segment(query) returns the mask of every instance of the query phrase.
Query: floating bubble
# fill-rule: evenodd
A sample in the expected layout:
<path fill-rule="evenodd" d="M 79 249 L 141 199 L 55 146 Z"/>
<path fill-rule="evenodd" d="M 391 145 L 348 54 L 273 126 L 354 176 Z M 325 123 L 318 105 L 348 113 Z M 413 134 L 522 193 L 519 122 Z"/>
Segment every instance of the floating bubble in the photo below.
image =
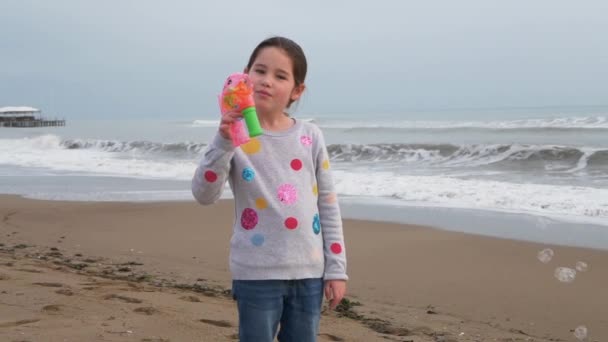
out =
<path fill-rule="evenodd" d="M 586 327 L 584 326 L 578 326 L 574 331 L 574 335 L 578 340 L 582 341 L 587 338 L 587 336 L 588 332 Z"/>
<path fill-rule="evenodd" d="M 570 283 L 574 281 L 576 276 L 576 270 L 570 268 L 564 267 L 559 267 L 555 269 L 554 276 L 561 282 Z"/>
<path fill-rule="evenodd" d="M 537 257 L 541 262 L 546 263 L 550 262 L 554 255 L 554 251 L 551 249 L 548 248 L 543 250 L 538 253 Z"/>
<path fill-rule="evenodd" d="M 548 219 L 544 217 L 538 217 L 536 221 L 536 226 L 542 229 L 548 228 L 547 227 L 550 223 L 551 225 L 551 220 Z"/>
<path fill-rule="evenodd" d="M 587 263 L 580 261 L 578 263 L 577 261 L 575 268 L 580 272 L 586 272 L 588 270 L 588 266 Z"/>

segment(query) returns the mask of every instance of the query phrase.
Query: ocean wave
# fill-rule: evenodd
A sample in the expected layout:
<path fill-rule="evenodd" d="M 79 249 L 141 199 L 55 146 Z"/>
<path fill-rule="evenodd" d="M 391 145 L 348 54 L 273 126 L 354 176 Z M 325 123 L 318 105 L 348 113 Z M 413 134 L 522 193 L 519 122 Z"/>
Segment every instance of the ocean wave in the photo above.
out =
<path fill-rule="evenodd" d="M 68 149 L 94 149 L 109 152 L 138 152 L 147 154 L 150 153 L 173 154 L 180 157 L 187 155 L 199 154 L 208 144 L 187 142 L 179 143 L 162 143 L 147 141 L 123 141 L 103 140 L 81 139 L 68 139 L 60 141 L 60 147 Z"/>
<path fill-rule="evenodd" d="M 369 144 L 365 145 L 347 144 L 329 145 L 328 150 L 332 160 L 346 162 L 378 162 L 423 163 L 432 166 L 457 167 L 462 166 L 503 165 L 535 165 L 543 167 L 547 170 L 562 169 L 572 169 L 578 166 L 608 167 L 608 149 L 546 145 L 502 144 L 459 145 L 445 144 Z"/>
<path fill-rule="evenodd" d="M 496 167 L 537 169 L 552 172 L 576 172 L 588 169 L 596 170 L 608 174 L 608 148 L 600 148 L 552 145 L 502 144 L 394 144 L 332 144 L 327 147 L 332 162 L 357 163 L 375 163 L 407 166 L 446 167 L 450 168 L 488 166 Z M 3 146 L 6 150 L 7 156 L 18 151 L 24 156 L 35 154 L 41 151 L 58 150 L 77 150 L 125 155 L 132 158 L 153 159 L 198 159 L 208 144 L 191 142 L 163 143 L 148 141 L 125 141 L 90 139 L 64 139 L 55 135 L 43 135 L 39 137 L 3 140 Z"/>

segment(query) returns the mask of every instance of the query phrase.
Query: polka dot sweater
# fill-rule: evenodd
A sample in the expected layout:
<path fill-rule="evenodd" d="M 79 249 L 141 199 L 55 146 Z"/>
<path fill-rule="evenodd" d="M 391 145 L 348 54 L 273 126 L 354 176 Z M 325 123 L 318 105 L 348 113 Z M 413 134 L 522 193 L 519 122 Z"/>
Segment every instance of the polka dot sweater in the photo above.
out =
<path fill-rule="evenodd" d="M 294 125 L 287 130 L 279 132 L 268 132 L 235 149 L 231 142 L 218 134 L 206 150 L 192 181 L 192 193 L 199 203 L 206 205 L 217 202 L 222 192 L 227 179 L 235 197 L 235 219 L 231 241 L 230 264 L 233 279 L 244 280 L 323 278 L 330 279 L 347 279 L 345 250 L 341 215 L 333 183 L 327 151 L 322 133 L 316 125 L 296 120 Z"/>

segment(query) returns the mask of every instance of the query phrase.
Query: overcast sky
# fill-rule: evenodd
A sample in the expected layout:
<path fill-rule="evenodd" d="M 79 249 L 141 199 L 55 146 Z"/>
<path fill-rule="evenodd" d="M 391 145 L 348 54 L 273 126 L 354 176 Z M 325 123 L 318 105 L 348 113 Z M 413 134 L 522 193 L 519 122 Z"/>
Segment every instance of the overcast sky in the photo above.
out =
<path fill-rule="evenodd" d="M 217 95 L 227 74 L 242 70 L 253 48 L 263 39 L 273 35 L 286 35 L 301 44 L 309 60 L 308 89 L 297 112 L 307 114 L 395 112 L 414 109 L 586 105 L 605 105 L 608 101 L 608 0 L 573 1 L 555 0 L 461 0 L 457 1 L 407 0 L 346 1 L 334 0 L 180 1 L 122 0 L 107 1 L 59 0 L 0 0 L 0 106 L 29 105 L 70 118 L 99 118 L 106 117 L 211 118 L 217 116 Z"/>

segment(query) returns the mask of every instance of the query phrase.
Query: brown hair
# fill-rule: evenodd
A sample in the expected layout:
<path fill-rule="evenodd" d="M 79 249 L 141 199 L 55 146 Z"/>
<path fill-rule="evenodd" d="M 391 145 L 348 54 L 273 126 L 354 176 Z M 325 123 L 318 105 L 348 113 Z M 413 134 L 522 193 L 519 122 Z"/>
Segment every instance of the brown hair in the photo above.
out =
<path fill-rule="evenodd" d="M 254 49 L 249 59 L 247 66 L 247 70 L 249 71 L 262 49 L 269 47 L 275 47 L 283 50 L 288 55 L 292 62 L 293 66 L 293 70 L 292 70 L 296 87 L 304 83 L 307 71 L 307 63 L 305 55 L 301 47 L 295 41 L 284 37 L 276 36 L 264 40 Z M 290 100 L 287 106 L 288 108 L 294 101 Z"/>

